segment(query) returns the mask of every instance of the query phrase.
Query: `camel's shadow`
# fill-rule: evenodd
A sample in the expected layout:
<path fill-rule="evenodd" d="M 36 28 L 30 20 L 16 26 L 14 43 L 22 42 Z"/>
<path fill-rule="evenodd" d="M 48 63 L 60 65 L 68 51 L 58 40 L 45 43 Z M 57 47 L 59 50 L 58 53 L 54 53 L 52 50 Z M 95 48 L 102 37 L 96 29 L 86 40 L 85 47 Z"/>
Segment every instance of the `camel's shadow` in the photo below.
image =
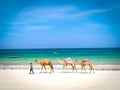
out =
<path fill-rule="evenodd" d="M 36 72 L 33 74 L 61 74 L 59 73 L 66 74 L 92 74 L 89 72 L 74 72 L 62 71 L 64 72 L 61 71 L 59 72 L 52 72 L 54 73 L 46 72 Z"/>

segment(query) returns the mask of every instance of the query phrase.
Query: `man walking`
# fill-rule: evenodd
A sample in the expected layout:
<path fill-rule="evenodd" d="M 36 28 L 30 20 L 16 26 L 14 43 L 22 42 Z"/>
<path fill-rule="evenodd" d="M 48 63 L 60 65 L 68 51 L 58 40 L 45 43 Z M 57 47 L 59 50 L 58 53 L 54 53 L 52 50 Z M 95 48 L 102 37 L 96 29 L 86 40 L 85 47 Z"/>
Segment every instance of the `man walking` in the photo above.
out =
<path fill-rule="evenodd" d="M 30 75 L 32 71 L 32 74 L 34 74 L 33 70 L 33 66 L 31 62 L 30 65 L 30 73 L 29 73 Z"/>

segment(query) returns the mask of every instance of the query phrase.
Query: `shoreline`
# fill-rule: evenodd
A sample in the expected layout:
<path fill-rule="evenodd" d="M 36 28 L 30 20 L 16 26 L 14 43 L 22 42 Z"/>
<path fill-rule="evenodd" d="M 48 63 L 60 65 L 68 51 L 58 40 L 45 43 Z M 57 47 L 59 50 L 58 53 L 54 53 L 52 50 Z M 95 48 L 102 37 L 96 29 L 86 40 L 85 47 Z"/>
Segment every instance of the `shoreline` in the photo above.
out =
<path fill-rule="evenodd" d="M 94 65 L 94 70 L 99 71 L 120 71 L 120 65 Z M 29 69 L 29 65 L 0 65 L 0 70 L 6 70 L 11 69 L 9 70 L 23 69 Z M 56 70 L 62 70 L 63 68 L 63 66 L 61 65 L 53 65 L 55 71 Z M 41 66 L 39 65 L 33 65 L 33 68 L 36 69 L 41 69 Z M 72 70 L 72 67 L 70 66 L 68 66 L 64 69 L 67 70 Z M 80 65 L 76 65 L 77 70 L 81 70 L 81 66 Z M 86 66 L 86 70 L 89 70 L 89 66 Z M 45 67 L 49 70 L 51 68 L 48 66 Z"/>

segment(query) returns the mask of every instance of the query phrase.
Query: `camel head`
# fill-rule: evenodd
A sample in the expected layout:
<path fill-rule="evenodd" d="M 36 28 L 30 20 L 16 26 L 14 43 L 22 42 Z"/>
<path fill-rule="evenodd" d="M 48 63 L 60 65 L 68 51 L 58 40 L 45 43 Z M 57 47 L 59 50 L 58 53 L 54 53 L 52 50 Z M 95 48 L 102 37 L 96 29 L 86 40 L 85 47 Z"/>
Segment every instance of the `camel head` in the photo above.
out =
<path fill-rule="evenodd" d="M 40 62 L 36 59 L 33 61 L 38 64 L 41 64 L 41 62 Z"/>
<path fill-rule="evenodd" d="M 56 61 L 59 61 L 61 59 L 57 58 L 56 57 Z"/>
<path fill-rule="evenodd" d="M 76 62 L 78 62 L 78 59 L 73 60 Z"/>
<path fill-rule="evenodd" d="M 34 62 L 38 62 L 37 58 L 36 60 L 35 58 Z"/>
<path fill-rule="evenodd" d="M 77 59 L 75 59 L 74 62 L 78 64 L 82 64 L 80 63 L 82 62 Z"/>

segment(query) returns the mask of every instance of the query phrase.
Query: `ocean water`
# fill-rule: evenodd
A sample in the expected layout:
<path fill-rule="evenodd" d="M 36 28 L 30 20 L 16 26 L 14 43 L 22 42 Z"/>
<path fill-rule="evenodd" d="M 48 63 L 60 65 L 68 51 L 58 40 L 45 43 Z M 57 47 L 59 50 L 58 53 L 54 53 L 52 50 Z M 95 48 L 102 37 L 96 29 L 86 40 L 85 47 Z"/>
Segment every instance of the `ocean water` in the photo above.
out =
<path fill-rule="evenodd" d="M 90 60 L 93 64 L 98 65 L 112 65 L 110 64 L 115 65 L 120 65 L 120 48 L 76 48 L 74 49 L 4 49 L 0 50 L 0 65 L 25 65 L 30 63 L 31 62 L 35 63 L 34 62 L 33 60 L 38 59 L 40 61 L 45 58 L 50 59 L 53 63 L 54 64 L 60 64 L 58 63 L 57 63 L 55 59 L 58 58 L 62 59 L 60 60 L 64 60 L 64 59 L 69 57 L 73 59 L 73 60 L 75 59 L 79 59 L 80 61 L 84 58 L 86 58 Z"/>

